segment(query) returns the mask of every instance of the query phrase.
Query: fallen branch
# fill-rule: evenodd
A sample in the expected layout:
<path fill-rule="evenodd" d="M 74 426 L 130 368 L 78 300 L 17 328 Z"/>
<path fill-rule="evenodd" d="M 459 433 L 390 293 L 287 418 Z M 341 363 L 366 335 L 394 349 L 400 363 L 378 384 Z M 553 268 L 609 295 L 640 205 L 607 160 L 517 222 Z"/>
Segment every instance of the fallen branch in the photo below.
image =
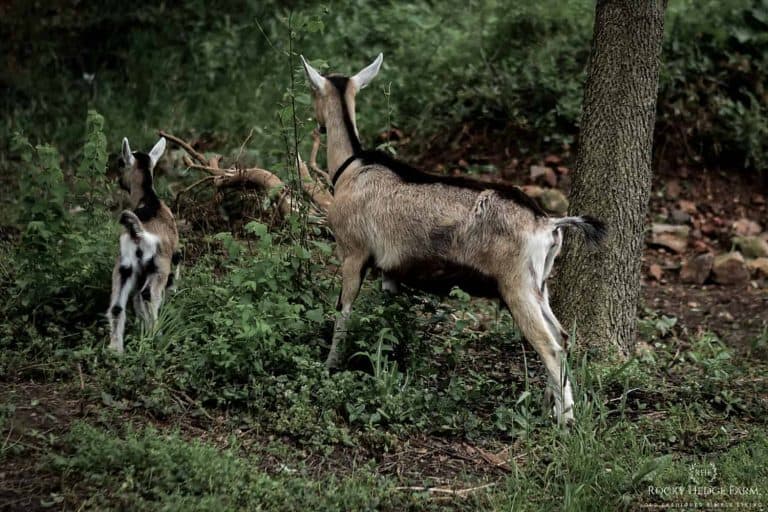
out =
<path fill-rule="evenodd" d="M 204 165 L 208 163 L 203 155 L 196 151 L 190 144 L 183 140 L 177 137 L 162 130 L 158 132 L 161 137 L 165 137 L 165 138 L 174 142 L 181 147 L 191 156 L 200 163 Z"/>
<path fill-rule="evenodd" d="M 303 161 L 300 156 L 297 155 L 298 164 L 300 177 L 304 191 L 309 195 L 312 200 L 323 212 L 327 212 L 332 202 L 333 198 L 327 188 L 314 180 L 312 178 L 308 170 L 307 166 Z"/>
<path fill-rule="evenodd" d="M 164 131 L 159 131 L 160 135 L 177 144 L 187 152 L 189 156 L 184 156 L 183 161 L 188 168 L 207 172 L 209 176 L 197 181 L 178 194 L 182 194 L 199 185 L 209 181 L 217 188 L 240 186 L 246 184 L 251 184 L 266 191 L 273 197 L 277 197 L 276 206 L 278 212 L 284 217 L 291 213 L 296 213 L 300 211 L 300 198 L 295 197 L 290 188 L 278 176 L 266 169 L 254 167 L 244 169 L 238 168 L 221 168 L 220 163 L 223 157 L 219 155 L 214 155 L 207 159 L 187 142 L 182 139 Z M 333 199 L 327 187 L 313 178 L 301 157 L 297 155 L 297 165 L 303 191 L 317 208 L 310 208 L 310 213 L 316 217 L 323 217 L 327 212 Z M 320 170 L 316 163 L 317 149 L 319 145 L 319 134 L 317 134 L 310 162 L 316 172 L 327 179 L 328 174 Z M 252 135 L 251 133 L 239 150 L 241 155 L 245 145 Z"/>
<path fill-rule="evenodd" d="M 321 143 L 321 139 L 319 131 L 316 128 L 312 133 L 313 144 L 310 156 L 309 165 L 313 171 L 324 178 L 328 187 L 332 186 L 331 185 L 331 179 L 328 173 L 324 171 L 318 166 L 317 161 L 317 157 L 318 153 Z"/>
<path fill-rule="evenodd" d="M 464 497 L 473 492 L 480 490 L 489 488 L 497 485 L 496 481 L 479 486 L 470 488 L 454 490 L 454 489 L 431 487 L 418 486 L 396 487 L 395 490 L 402 491 L 407 490 L 421 492 L 427 492 L 433 494 L 439 494 L 452 495 Z"/>

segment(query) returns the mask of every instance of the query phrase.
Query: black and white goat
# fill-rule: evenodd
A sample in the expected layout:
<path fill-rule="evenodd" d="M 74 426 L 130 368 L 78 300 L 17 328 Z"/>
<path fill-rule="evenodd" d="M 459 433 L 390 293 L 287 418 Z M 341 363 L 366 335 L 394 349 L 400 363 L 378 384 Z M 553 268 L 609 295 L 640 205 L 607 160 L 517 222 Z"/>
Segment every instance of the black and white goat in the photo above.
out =
<path fill-rule="evenodd" d="M 362 150 L 355 119 L 355 95 L 377 75 L 383 59 L 381 53 L 373 63 L 352 77 L 333 75 L 323 76 L 301 57 L 312 89 L 317 122 L 327 132 L 327 161 L 335 191 L 328 218 L 336 239 L 341 260 L 342 288 L 332 345 L 326 363 L 329 368 L 340 365 L 339 353 L 346 331 L 345 325 L 367 269 L 373 265 L 383 271 L 385 288 L 393 289 L 398 282 L 429 291 L 446 292 L 456 285 L 473 295 L 498 298 L 506 304 L 518 326 L 544 362 L 548 375 L 548 389 L 555 398 L 554 412 L 560 424 L 573 420 L 573 400 L 571 384 L 564 368 L 567 335 L 550 308 L 546 280 L 561 246 L 563 227 L 578 227 L 595 246 L 605 235 L 604 224 L 591 217 L 550 218 L 520 189 L 509 185 L 484 183 L 464 178 L 431 175 L 415 169 L 381 152 Z"/>
<path fill-rule="evenodd" d="M 134 309 L 149 327 L 156 321 L 166 288 L 171 288 L 178 277 L 180 256 L 178 231 L 172 212 L 159 198 L 153 187 L 153 169 L 165 151 L 166 140 L 162 137 L 148 153 L 131 151 L 128 140 L 124 137 L 122 145 L 122 155 L 123 167 L 119 181 L 122 188 L 129 192 L 132 209 L 123 211 L 119 220 L 126 230 L 120 235 L 119 252 L 113 272 L 110 308 L 107 314 L 110 322 L 110 348 L 123 353 L 123 341 L 128 299 L 133 295 Z M 172 265 L 176 265 L 176 275 L 171 273 Z"/>

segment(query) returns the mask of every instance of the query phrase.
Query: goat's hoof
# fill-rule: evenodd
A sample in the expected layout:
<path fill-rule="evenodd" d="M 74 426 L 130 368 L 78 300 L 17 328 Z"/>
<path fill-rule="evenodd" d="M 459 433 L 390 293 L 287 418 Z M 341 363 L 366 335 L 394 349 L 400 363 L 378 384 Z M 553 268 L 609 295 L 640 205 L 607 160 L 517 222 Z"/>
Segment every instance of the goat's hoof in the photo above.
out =
<path fill-rule="evenodd" d="M 575 426 L 575 419 L 573 413 L 573 405 L 559 415 L 555 415 L 558 419 L 558 424 L 562 429 L 566 431 Z"/>

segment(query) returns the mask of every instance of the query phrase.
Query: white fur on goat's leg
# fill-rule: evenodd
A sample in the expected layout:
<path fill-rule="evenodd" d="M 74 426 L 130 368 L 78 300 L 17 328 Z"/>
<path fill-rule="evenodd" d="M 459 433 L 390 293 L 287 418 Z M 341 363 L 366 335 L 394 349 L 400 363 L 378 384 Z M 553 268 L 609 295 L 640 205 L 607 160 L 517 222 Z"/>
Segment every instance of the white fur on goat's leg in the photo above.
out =
<path fill-rule="evenodd" d="M 110 308 L 107 313 L 110 323 L 110 348 L 121 354 L 124 349 L 124 332 L 126 317 L 126 308 L 127 302 L 134 287 L 136 282 L 136 272 L 128 262 L 118 262 L 113 270 L 113 275 L 112 292 L 110 302 Z"/>
<path fill-rule="evenodd" d="M 367 263 L 369 258 L 366 253 L 365 255 L 347 255 L 343 261 L 341 270 L 342 276 L 342 287 L 340 299 L 341 311 L 336 319 L 331 347 L 326 362 L 326 367 L 330 369 L 340 367 L 340 352 L 344 352 L 344 344 L 347 332 L 346 328 L 346 324 L 352 309 L 352 305 L 358 295 L 367 267 Z"/>
<path fill-rule="evenodd" d="M 511 282 L 502 288 L 503 297 L 516 323 L 525 337 L 539 355 L 545 365 L 548 376 L 548 385 L 554 397 L 554 411 L 558 424 L 564 425 L 573 421 L 573 400 L 571 386 L 564 372 L 563 359 L 563 350 L 554 337 L 544 316 L 540 303 L 535 283 L 530 279 L 522 287 L 520 283 Z"/>
<path fill-rule="evenodd" d="M 548 288 L 545 282 L 542 289 L 543 297 L 541 301 L 542 312 L 550 328 L 551 333 L 561 347 L 565 350 L 567 350 L 568 340 L 569 336 L 560 323 L 553 312 L 549 303 Z"/>

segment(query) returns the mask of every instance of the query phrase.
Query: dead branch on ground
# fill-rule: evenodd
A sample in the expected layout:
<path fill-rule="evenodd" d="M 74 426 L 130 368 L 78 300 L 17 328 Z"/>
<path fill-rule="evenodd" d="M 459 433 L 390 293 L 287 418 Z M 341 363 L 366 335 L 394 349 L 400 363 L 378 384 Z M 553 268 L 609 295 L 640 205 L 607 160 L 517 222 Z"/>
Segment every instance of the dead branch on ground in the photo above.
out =
<path fill-rule="evenodd" d="M 249 184 L 266 191 L 276 202 L 275 208 L 283 217 L 300 211 L 302 198 L 300 194 L 294 194 L 291 188 L 281 179 L 269 170 L 258 167 L 244 168 L 233 167 L 225 168 L 220 167 L 223 157 L 216 154 L 208 158 L 196 150 L 186 141 L 174 135 L 161 130 L 159 135 L 177 144 L 187 153 L 182 160 L 190 168 L 205 172 L 209 175 L 183 190 L 180 195 L 201 184 L 209 182 L 218 188 L 237 187 Z M 314 179 L 310 173 L 306 163 L 297 155 L 297 164 L 302 190 L 311 201 L 310 213 L 313 217 L 324 218 L 333 199 L 326 184 Z M 319 133 L 315 131 L 313 135 L 313 145 L 310 162 L 313 171 L 328 182 L 328 174 L 320 169 L 316 162 L 317 153 L 320 143 Z M 240 155 L 248 140 L 241 146 Z"/>

